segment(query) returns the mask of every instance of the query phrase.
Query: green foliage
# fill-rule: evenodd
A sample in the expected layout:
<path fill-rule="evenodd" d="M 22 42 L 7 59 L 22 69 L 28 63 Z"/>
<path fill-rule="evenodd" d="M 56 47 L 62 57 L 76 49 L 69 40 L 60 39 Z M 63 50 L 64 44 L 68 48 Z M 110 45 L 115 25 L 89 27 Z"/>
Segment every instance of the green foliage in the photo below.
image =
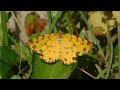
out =
<path fill-rule="evenodd" d="M 39 59 L 39 55 L 33 54 L 33 59 L 32 66 L 33 64 L 32 69 L 33 71 L 31 75 L 31 79 L 65 79 L 69 78 L 69 77 L 75 68 L 77 64 L 69 65 L 65 65 L 60 62 L 59 62 L 52 64 L 48 64 L 44 62 L 43 62 Z"/>
<path fill-rule="evenodd" d="M 7 20 L 5 11 L 2 11 L 1 14 L 1 18 L 2 20 L 1 21 L 3 33 L 3 44 L 7 46 L 8 46 L 8 39 L 7 26 L 7 22 L 6 18 Z"/>
<path fill-rule="evenodd" d="M 18 57 L 19 57 L 16 53 L 16 52 L 11 49 L 10 48 L 6 46 L 2 46 L 1 48 L 0 46 L 0 75 L 2 79 L 9 79 L 12 75 L 13 74 L 11 70 L 11 67 L 18 61 Z"/>

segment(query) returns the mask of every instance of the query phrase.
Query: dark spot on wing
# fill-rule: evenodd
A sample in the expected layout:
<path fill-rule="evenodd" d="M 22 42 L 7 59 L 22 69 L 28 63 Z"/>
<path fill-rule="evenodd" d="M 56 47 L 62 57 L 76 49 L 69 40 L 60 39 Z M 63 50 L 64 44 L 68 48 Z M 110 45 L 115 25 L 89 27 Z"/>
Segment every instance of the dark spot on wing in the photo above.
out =
<path fill-rule="evenodd" d="M 31 47 L 34 49 L 37 47 L 34 45 Z"/>
<path fill-rule="evenodd" d="M 42 52 L 44 51 L 40 49 L 39 51 Z"/>
<path fill-rule="evenodd" d="M 44 55 L 41 53 L 40 55 L 43 57 Z"/>
<path fill-rule="evenodd" d="M 36 41 L 36 43 L 39 43 L 39 41 Z"/>
<path fill-rule="evenodd" d="M 81 44 L 82 45 L 84 45 L 83 41 Z"/>
<path fill-rule="evenodd" d="M 64 58 L 65 61 L 68 61 L 66 60 L 68 59 Z"/>
<path fill-rule="evenodd" d="M 35 39 L 38 40 L 40 38 L 38 37 Z"/>
<path fill-rule="evenodd" d="M 47 45 L 47 43 L 43 43 L 46 45 Z"/>
<path fill-rule="evenodd" d="M 86 52 L 87 48 L 85 48 L 87 47 L 83 48 L 83 51 Z"/>
<path fill-rule="evenodd" d="M 49 60 L 52 60 L 52 58 L 49 58 Z"/>
<path fill-rule="evenodd" d="M 65 48 L 68 49 L 68 47 Z"/>
<path fill-rule="evenodd" d="M 42 37 L 42 41 L 44 38 L 44 34 Z"/>
<path fill-rule="evenodd" d="M 33 43 L 33 40 L 28 41 L 31 43 Z"/>
<path fill-rule="evenodd" d="M 74 60 L 76 60 L 76 57 L 71 58 Z"/>
<path fill-rule="evenodd" d="M 74 44 L 72 45 L 76 47 L 76 45 Z"/>
<path fill-rule="evenodd" d="M 80 52 L 76 52 L 77 56 Z"/>

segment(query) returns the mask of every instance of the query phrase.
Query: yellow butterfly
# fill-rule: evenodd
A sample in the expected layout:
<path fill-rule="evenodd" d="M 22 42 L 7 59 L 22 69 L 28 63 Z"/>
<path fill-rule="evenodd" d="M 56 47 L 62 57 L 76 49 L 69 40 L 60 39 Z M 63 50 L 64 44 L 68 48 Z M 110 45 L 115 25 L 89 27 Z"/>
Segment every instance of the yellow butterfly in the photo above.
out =
<path fill-rule="evenodd" d="M 59 60 L 63 62 L 65 64 L 69 64 L 67 65 L 74 63 L 76 63 L 76 60 L 77 56 L 80 56 L 86 53 L 91 49 L 93 45 L 86 40 L 79 37 L 77 37 L 74 35 L 69 34 L 57 33 L 51 33 L 53 34 L 48 34 L 41 36 L 38 37 L 31 40 L 27 43 L 28 48 L 33 52 L 37 52 L 36 53 L 40 54 L 40 59 L 41 59 L 48 63 L 54 63 L 54 62 Z"/>

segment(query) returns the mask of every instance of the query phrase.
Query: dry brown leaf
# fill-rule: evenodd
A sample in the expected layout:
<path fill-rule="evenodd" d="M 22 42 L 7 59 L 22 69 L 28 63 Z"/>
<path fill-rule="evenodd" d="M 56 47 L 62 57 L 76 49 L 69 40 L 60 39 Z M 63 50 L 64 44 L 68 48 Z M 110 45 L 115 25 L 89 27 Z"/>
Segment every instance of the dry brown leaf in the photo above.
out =
<path fill-rule="evenodd" d="M 120 23 L 120 11 L 112 11 L 113 17 L 114 18 L 116 19 L 117 23 Z"/>
<path fill-rule="evenodd" d="M 105 34 L 108 28 L 108 26 L 106 22 L 106 16 L 105 16 L 103 11 L 95 11 L 93 12 L 89 12 L 89 16 L 88 21 L 92 26 L 93 27 L 93 31 L 95 34 L 96 35 L 101 35 Z M 107 21 L 109 22 L 109 30 L 112 30 L 115 26 L 115 20 L 111 20 Z"/>

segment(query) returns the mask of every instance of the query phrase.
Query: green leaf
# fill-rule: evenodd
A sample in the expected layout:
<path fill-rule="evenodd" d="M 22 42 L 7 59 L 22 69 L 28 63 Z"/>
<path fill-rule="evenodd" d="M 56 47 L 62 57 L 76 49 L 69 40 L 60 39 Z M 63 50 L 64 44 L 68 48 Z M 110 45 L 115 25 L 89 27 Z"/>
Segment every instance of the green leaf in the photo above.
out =
<path fill-rule="evenodd" d="M 33 61 L 32 63 L 33 67 L 32 71 L 33 69 L 33 71 L 31 75 L 31 79 L 68 79 L 71 74 L 76 67 L 77 64 L 67 65 L 62 64 L 60 61 L 57 62 L 53 64 L 49 64 L 44 62 L 39 59 L 39 55 L 35 54 L 33 54 Z"/>
<path fill-rule="evenodd" d="M 26 23 L 29 23 L 30 24 L 34 22 L 36 13 L 34 12 L 27 14 L 26 18 L 25 19 Z"/>
<path fill-rule="evenodd" d="M 31 67 L 32 58 L 31 54 L 28 49 L 28 47 L 27 49 L 25 45 L 24 47 L 24 45 L 19 43 L 15 43 L 14 48 L 15 52 L 20 56 L 22 56 L 20 57 L 24 60 L 27 60 Z M 22 52 L 21 53 L 21 51 L 22 51 Z"/>
<path fill-rule="evenodd" d="M 11 69 L 12 65 L 13 65 L 17 62 L 18 58 L 18 54 L 17 56 L 16 52 L 9 48 L 5 46 L 1 47 L 0 48 L 0 74 L 2 79 L 7 79 L 11 77 L 12 75 Z"/>
<path fill-rule="evenodd" d="M 6 22 L 10 19 L 11 15 L 11 13 L 10 12 L 6 12 Z"/>

